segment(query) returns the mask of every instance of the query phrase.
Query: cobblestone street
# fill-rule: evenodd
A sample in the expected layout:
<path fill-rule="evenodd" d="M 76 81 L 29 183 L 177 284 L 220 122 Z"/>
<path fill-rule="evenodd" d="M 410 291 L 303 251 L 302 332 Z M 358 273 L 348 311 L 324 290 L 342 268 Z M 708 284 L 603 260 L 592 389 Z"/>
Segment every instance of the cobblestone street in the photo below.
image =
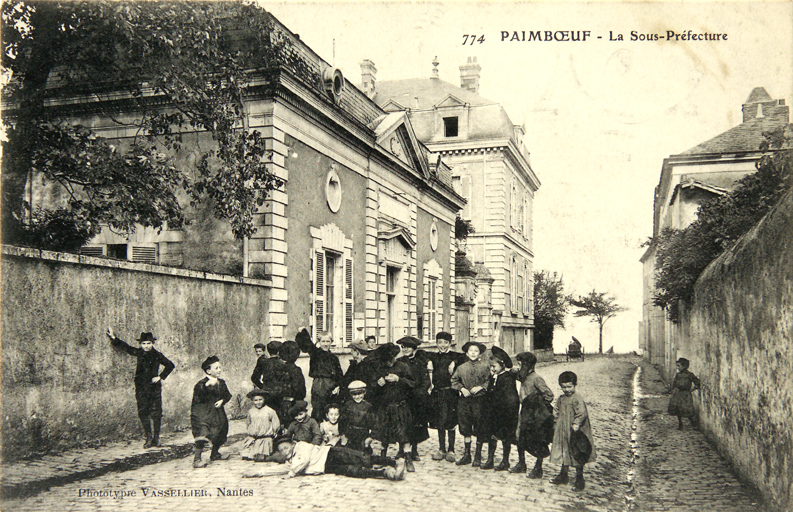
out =
<path fill-rule="evenodd" d="M 192 456 L 58 487 L 23 500 L 3 501 L 3 511 L 202 510 L 284 510 L 305 509 L 358 511 L 363 510 L 388 510 L 459 511 L 471 507 L 482 508 L 486 501 L 488 510 L 570 511 L 687 510 L 751 511 L 763 509 L 730 473 L 728 466 L 706 442 L 702 434 L 687 425 L 684 431 L 676 431 L 676 419 L 664 415 L 668 398 L 655 370 L 646 366 L 640 375 L 644 380 L 636 407 L 637 441 L 632 449 L 634 378 L 639 358 L 592 358 L 585 362 L 548 364 L 537 369 L 558 396 L 558 373 L 570 369 L 579 374 L 579 390 L 587 401 L 598 451 L 598 461 L 585 469 L 586 489 L 576 493 L 570 485 L 554 486 L 548 482 L 560 468 L 548 463 L 542 480 L 530 480 L 523 476 L 430 460 L 430 454 L 438 448 L 435 436 L 420 446 L 421 460 L 403 482 L 352 479 L 333 475 L 309 476 L 284 480 L 278 475 L 256 478 L 241 478 L 251 466 L 272 468 L 273 473 L 284 471 L 283 466 L 242 461 L 238 456 L 239 442 L 226 448 L 231 458 L 198 470 L 192 468 Z M 151 494 L 153 490 L 204 490 L 204 497 L 164 497 Z M 135 493 L 124 498 L 80 496 L 84 489 Z M 247 496 L 222 496 L 221 488 L 228 494 L 239 494 L 245 489 Z M 457 451 L 461 452 L 463 440 L 458 437 Z M 634 450 L 639 454 L 634 468 Z M 518 459 L 513 450 L 512 464 Z"/>

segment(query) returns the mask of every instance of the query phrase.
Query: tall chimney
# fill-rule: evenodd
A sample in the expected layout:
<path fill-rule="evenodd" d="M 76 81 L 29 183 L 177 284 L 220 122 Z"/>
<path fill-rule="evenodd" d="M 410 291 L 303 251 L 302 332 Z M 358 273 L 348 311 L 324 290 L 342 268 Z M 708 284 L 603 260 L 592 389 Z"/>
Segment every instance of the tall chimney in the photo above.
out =
<path fill-rule="evenodd" d="M 481 67 L 477 62 L 477 57 L 468 57 L 467 63 L 459 68 L 460 70 L 461 88 L 478 94 Z"/>
<path fill-rule="evenodd" d="M 368 59 L 366 59 L 360 63 L 362 79 L 362 90 L 370 99 L 374 97 L 376 86 L 376 75 L 377 71 L 374 62 Z"/>

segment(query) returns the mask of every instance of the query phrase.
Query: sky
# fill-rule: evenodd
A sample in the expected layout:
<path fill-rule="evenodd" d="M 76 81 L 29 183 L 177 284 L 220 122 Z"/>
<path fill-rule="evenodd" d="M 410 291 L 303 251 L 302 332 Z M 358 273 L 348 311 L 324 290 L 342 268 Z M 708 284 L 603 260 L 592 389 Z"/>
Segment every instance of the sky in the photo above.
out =
<path fill-rule="evenodd" d="M 660 2 L 616 3 L 396 2 L 312 3 L 284 3 L 259 2 L 323 58 L 340 69 L 348 80 L 360 85 L 360 61 L 371 58 L 377 68 L 377 81 L 431 77 L 432 61 L 437 55 L 441 79 L 459 86 L 459 66 L 475 55 L 481 67 L 480 95 L 503 105 L 514 124 L 524 124 L 531 165 L 542 183 L 534 202 L 534 268 L 560 272 L 568 293 L 608 292 L 629 309 L 605 323 L 603 349 L 613 346 L 616 353 L 637 350 L 642 301 L 641 243 L 652 235 L 653 190 L 659 182 L 663 158 L 687 150 L 741 123 L 741 107 L 754 87 L 763 86 L 774 99 L 793 100 L 793 2 Z M 558 353 L 573 335 L 583 342 L 586 352 L 597 351 L 598 337 L 597 324 L 569 315 L 565 329 L 557 329 L 554 342 Z M 535 31 L 590 31 L 586 41 L 510 41 L 513 33 Z M 664 40 L 667 31 L 728 35 L 726 41 Z M 484 36 L 484 41 L 463 45 L 465 35 Z M 638 36 L 657 34 L 660 40 L 638 40 Z M 502 31 L 510 35 L 502 42 Z"/>

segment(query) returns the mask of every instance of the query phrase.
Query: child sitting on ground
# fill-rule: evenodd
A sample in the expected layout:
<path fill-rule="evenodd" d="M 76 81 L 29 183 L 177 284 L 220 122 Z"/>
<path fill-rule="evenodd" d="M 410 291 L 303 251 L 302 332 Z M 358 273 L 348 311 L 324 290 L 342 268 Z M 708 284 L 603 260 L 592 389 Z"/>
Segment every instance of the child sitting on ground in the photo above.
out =
<path fill-rule="evenodd" d="M 263 462 L 267 456 L 273 453 L 273 440 L 280 429 L 280 423 L 276 411 L 265 404 L 266 392 L 260 389 L 254 389 L 246 395 L 253 401 L 253 407 L 249 410 L 247 418 L 247 436 L 243 442 L 240 454 L 243 460 L 253 460 L 259 462 Z"/>
<path fill-rule="evenodd" d="M 689 362 L 686 358 L 681 358 L 676 361 L 677 372 L 673 380 L 672 387 L 672 393 L 668 408 L 668 413 L 678 417 L 678 429 L 682 431 L 683 425 L 682 417 L 688 417 L 692 426 L 697 426 L 696 413 L 693 402 L 692 391 L 699 389 L 700 380 L 692 373 L 688 370 L 689 366 Z"/>
<path fill-rule="evenodd" d="M 575 491 L 584 489 L 583 465 L 588 462 L 594 462 L 596 457 L 594 443 L 587 408 L 582 396 L 576 392 L 577 380 L 577 375 L 570 371 L 566 371 L 559 375 L 559 384 L 564 394 L 558 398 L 556 409 L 556 421 L 550 462 L 561 465 L 560 473 L 549 482 L 553 484 L 564 484 L 568 482 L 568 466 L 576 466 Z M 580 431 L 585 435 L 589 443 L 591 451 L 585 461 L 576 457 L 576 452 L 571 441 L 575 433 Z"/>
<path fill-rule="evenodd" d="M 363 451 L 368 454 L 372 454 L 371 444 L 372 440 L 373 420 L 372 405 L 364 399 L 366 392 L 366 383 L 356 380 L 347 385 L 351 399 L 342 406 L 339 422 L 339 429 L 342 436 L 342 445 L 352 449 Z"/>
<path fill-rule="evenodd" d="M 322 435 L 324 444 L 332 446 L 337 446 L 341 438 L 339 430 L 339 423 L 340 409 L 337 404 L 329 404 L 325 409 L 325 420 L 320 425 L 320 431 Z"/>
<path fill-rule="evenodd" d="M 287 430 L 287 434 L 296 442 L 302 441 L 317 445 L 322 444 L 323 437 L 319 426 L 315 419 L 308 415 L 307 411 L 308 405 L 305 401 L 299 399 L 290 410 L 290 416 L 294 418 Z"/>
<path fill-rule="evenodd" d="M 392 480 L 403 480 L 405 471 L 405 460 L 364 454 L 359 451 L 343 447 L 327 446 L 318 446 L 303 442 L 296 442 L 284 436 L 276 441 L 276 447 L 289 466 L 288 478 L 300 475 L 336 474 L 356 478 L 382 478 Z M 375 470 L 374 466 L 385 466 Z M 259 476 L 250 473 L 245 476 Z"/>

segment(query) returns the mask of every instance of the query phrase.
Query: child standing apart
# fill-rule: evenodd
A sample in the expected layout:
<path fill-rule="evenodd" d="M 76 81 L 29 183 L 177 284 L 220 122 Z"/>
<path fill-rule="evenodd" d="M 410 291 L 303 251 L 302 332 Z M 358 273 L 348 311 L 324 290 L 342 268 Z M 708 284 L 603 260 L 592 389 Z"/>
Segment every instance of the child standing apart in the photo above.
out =
<path fill-rule="evenodd" d="M 432 406 L 432 413 L 429 426 L 438 430 L 439 450 L 432 455 L 433 460 L 446 460 L 450 462 L 455 462 L 455 438 L 457 422 L 457 412 L 458 392 L 451 387 L 451 377 L 457 365 L 461 364 L 466 359 L 464 354 L 450 350 L 453 344 L 452 335 L 447 332 L 440 332 L 435 336 L 438 349 L 438 353 L 429 353 L 432 364 L 430 374 L 432 384 L 430 401 Z M 448 433 L 448 446 L 446 441 Z"/>
<path fill-rule="evenodd" d="M 161 396 L 162 382 L 174 369 L 174 364 L 158 351 L 153 348 L 155 338 L 151 332 L 142 332 L 139 340 L 140 348 L 132 347 L 114 335 L 113 329 L 109 327 L 106 334 L 110 339 L 112 345 L 137 358 L 137 363 L 134 381 L 138 415 L 143 427 L 146 438 L 143 448 L 158 447 L 162 414 L 162 400 Z M 163 370 L 158 369 L 162 366 Z"/>
<path fill-rule="evenodd" d="M 263 462 L 267 456 L 273 452 L 273 441 L 280 429 L 280 422 L 275 411 L 265 404 L 265 391 L 258 389 L 254 389 L 246 395 L 253 401 L 253 407 L 249 410 L 247 418 L 247 436 L 240 451 L 241 456 L 243 460 L 253 460 L 259 462 Z"/>
<path fill-rule="evenodd" d="M 332 446 L 337 446 L 341 440 L 341 436 L 339 430 L 339 425 L 340 409 L 338 404 L 330 404 L 326 406 L 325 415 L 325 420 L 320 425 L 320 431 L 322 435 L 324 444 Z"/>
<path fill-rule="evenodd" d="M 678 429 L 682 431 L 683 425 L 682 417 L 688 417 L 693 427 L 697 424 L 696 417 L 696 412 L 693 404 L 692 391 L 699 389 L 700 379 L 688 370 L 690 362 L 685 358 L 681 358 L 676 361 L 677 372 L 673 380 L 672 387 L 672 394 L 668 408 L 668 413 L 678 417 Z"/>
<path fill-rule="evenodd" d="M 457 461 L 456 465 L 472 464 L 471 453 L 471 442 L 473 434 L 477 436 L 476 449 L 473 461 L 473 467 L 479 467 L 481 463 L 481 451 L 483 442 L 485 438 L 482 426 L 482 402 L 490 374 L 489 364 L 481 355 L 487 349 L 483 344 L 476 342 L 468 342 L 461 348 L 469 359 L 456 368 L 451 378 L 451 387 L 461 395 L 458 401 L 458 424 L 461 435 L 464 437 L 465 449 L 463 456 Z"/>
<path fill-rule="evenodd" d="M 342 446 L 372 454 L 371 442 L 374 423 L 373 418 L 372 405 L 364 399 L 366 391 L 366 384 L 362 381 L 354 381 L 347 385 L 351 399 L 344 404 L 340 412 L 339 429 L 342 436 Z"/>
<path fill-rule="evenodd" d="M 505 351 L 499 347 L 495 346 L 491 348 L 490 369 L 491 374 L 483 404 L 483 424 L 490 435 L 487 461 L 481 465 L 481 470 L 494 469 L 498 471 L 504 471 L 509 469 L 509 462 L 510 450 L 513 443 L 518 423 L 518 415 L 520 404 L 516 383 L 515 374 L 507 370 L 513 367 L 511 359 Z M 497 440 L 501 440 L 502 448 L 502 459 L 499 465 L 494 468 L 494 455 Z"/>
<path fill-rule="evenodd" d="M 566 371 L 559 375 L 559 384 L 564 394 L 558 398 L 556 410 L 557 418 L 555 428 L 550 462 L 561 465 L 560 473 L 549 482 L 553 484 L 564 484 L 568 482 L 568 466 L 576 466 L 575 490 L 582 490 L 585 486 L 583 474 L 583 465 L 588 462 L 595 462 L 596 455 L 587 408 L 582 396 L 576 392 L 577 380 L 577 375 L 570 371 Z M 582 431 L 591 445 L 591 452 L 587 460 L 575 460 L 571 442 L 571 433 Z"/>
<path fill-rule="evenodd" d="M 520 393 L 521 403 L 519 432 L 517 446 L 519 457 L 518 464 L 510 469 L 510 473 L 522 473 L 526 471 L 525 455 L 523 451 L 527 451 L 536 458 L 535 466 L 527 476 L 533 479 L 541 478 L 543 474 L 543 459 L 550 455 L 549 444 L 553 441 L 554 431 L 554 424 L 552 403 L 554 397 L 553 393 L 544 380 L 534 371 L 537 360 L 535 355 L 530 352 L 523 352 L 515 356 L 519 363 L 518 377 L 521 381 Z"/>
<path fill-rule="evenodd" d="M 226 459 L 219 452 L 220 446 L 226 442 L 229 425 L 224 406 L 232 397 L 224 380 L 220 378 L 222 371 L 218 356 L 210 356 L 200 365 L 206 376 L 194 386 L 191 410 L 191 420 L 192 432 L 195 442 L 194 468 L 206 467 L 207 462 L 202 460 L 202 451 L 207 442 L 212 444 L 210 457 L 210 461 Z"/>

